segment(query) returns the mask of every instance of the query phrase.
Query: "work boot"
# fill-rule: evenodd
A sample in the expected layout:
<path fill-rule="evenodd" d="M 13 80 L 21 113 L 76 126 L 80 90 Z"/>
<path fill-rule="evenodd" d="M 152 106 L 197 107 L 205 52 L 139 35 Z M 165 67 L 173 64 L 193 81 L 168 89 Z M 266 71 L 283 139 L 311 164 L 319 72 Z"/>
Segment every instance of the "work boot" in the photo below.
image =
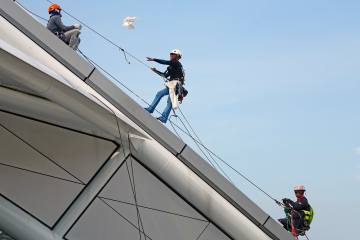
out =
<path fill-rule="evenodd" d="M 149 107 L 143 109 L 145 110 L 150 113 L 150 114 L 154 112 L 154 110 Z"/>
<path fill-rule="evenodd" d="M 159 117 L 156 119 L 165 124 L 166 123 L 166 119 L 165 121 L 164 117 L 160 116 L 162 117 Z"/>

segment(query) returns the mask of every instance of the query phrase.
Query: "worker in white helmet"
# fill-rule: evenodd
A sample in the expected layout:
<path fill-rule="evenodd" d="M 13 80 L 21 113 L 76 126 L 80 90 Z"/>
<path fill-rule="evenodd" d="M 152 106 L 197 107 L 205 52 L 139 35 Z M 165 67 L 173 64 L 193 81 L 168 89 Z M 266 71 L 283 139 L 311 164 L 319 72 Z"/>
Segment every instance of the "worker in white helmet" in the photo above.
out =
<path fill-rule="evenodd" d="M 286 198 L 282 199 L 283 203 L 285 207 L 285 212 L 288 218 L 279 219 L 279 221 L 283 226 L 283 227 L 289 231 L 291 231 L 294 236 L 304 235 L 306 231 L 310 229 L 310 225 L 314 214 L 313 210 L 305 196 L 305 189 L 304 185 L 297 185 L 294 187 L 294 191 L 296 198 L 295 202 L 291 200 Z"/>
<path fill-rule="evenodd" d="M 179 60 L 182 58 L 182 54 L 179 49 L 175 49 L 170 52 L 170 60 L 163 60 L 150 57 L 146 57 L 148 61 L 154 61 L 160 64 L 168 65 L 167 69 L 164 73 L 160 71 L 155 68 L 151 68 L 151 70 L 163 77 L 166 78 L 167 82 L 170 83 L 176 81 L 183 86 L 184 82 L 184 73 L 182 65 Z M 169 95 L 169 86 L 172 84 L 167 84 L 165 88 L 157 93 L 153 101 L 149 107 L 144 109 L 150 113 L 153 113 L 156 107 L 159 103 L 162 98 Z M 171 100 L 170 95 L 167 101 L 167 105 L 160 117 L 156 118 L 161 122 L 166 123 L 170 114 L 172 107 L 173 109 L 173 104 Z M 178 92 L 178 86 L 176 86 L 176 95 Z"/>

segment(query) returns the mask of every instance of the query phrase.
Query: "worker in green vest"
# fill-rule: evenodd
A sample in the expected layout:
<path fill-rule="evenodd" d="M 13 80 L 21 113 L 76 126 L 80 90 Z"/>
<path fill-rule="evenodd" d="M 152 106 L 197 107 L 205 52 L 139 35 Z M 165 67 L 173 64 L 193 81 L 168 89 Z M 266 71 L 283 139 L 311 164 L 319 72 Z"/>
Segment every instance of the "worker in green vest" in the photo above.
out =
<path fill-rule="evenodd" d="M 283 226 L 284 228 L 293 233 L 293 235 L 304 235 L 306 231 L 310 229 L 310 225 L 312 221 L 314 212 L 307 199 L 305 196 L 305 189 L 304 185 L 297 185 L 294 189 L 295 195 L 297 199 L 296 202 L 286 198 L 283 199 L 283 203 L 285 207 L 285 212 L 287 217 L 279 220 L 279 221 Z"/>

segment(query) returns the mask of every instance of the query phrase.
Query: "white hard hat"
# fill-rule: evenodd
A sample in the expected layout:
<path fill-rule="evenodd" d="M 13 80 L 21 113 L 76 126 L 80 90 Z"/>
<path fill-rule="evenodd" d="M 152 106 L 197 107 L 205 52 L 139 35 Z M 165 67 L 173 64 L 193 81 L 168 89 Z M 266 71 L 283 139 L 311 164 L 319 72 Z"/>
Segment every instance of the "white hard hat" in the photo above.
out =
<path fill-rule="evenodd" d="M 180 57 L 182 57 L 182 54 L 180 50 L 179 49 L 175 49 L 173 50 L 169 53 L 174 54 L 175 54 L 179 56 Z"/>
<path fill-rule="evenodd" d="M 294 191 L 305 191 L 305 189 L 304 185 L 297 185 L 294 187 Z"/>

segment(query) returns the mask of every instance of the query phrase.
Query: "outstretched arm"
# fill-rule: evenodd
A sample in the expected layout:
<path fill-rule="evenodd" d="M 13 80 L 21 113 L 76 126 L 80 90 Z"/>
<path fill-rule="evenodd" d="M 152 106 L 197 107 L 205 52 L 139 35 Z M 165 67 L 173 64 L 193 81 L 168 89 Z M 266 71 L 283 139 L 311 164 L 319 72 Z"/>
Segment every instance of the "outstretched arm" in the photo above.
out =
<path fill-rule="evenodd" d="M 154 59 L 154 61 L 160 64 L 167 65 L 172 65 L 172 62 L 168 60 L 156 59 Z"/>
<path fill-rule="evenodd" d="M 147 60 L 150 61 L 154 61 L 160 64 L 167 65 L 172 65 L 172 61 L 159 59 L 154 58 L 150 57 L 147 57 Z"/>

